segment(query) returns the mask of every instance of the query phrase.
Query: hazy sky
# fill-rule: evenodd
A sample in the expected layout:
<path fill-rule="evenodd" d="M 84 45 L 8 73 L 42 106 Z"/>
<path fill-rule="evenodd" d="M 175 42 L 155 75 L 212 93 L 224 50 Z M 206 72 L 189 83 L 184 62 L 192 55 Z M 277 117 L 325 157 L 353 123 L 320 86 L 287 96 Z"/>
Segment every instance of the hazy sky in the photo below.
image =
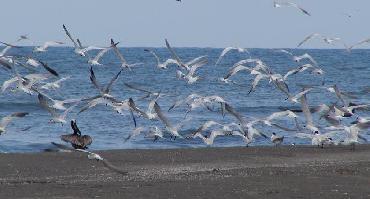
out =
<path fill-rule="evenodd" d="M 168 38 L 173 46 L 184 47 L 220 47 L 231 46 L 273 48 L 294 47 L 306 36 L 311 33 L 316 32 L 333 37 L 339 37 L 350 44 L 366 38 L 370 37 L 370 27 L 368 23 L 370 16 L 370 0 L 293 0 L 312 14 L 311 18 L 304 15 L 294 8 L 273 8 L 273 0 L 185 0 L 181 3 L 174 0 L 65 0 L 61 1 L 47 0 L 1 0 L 2 8 L 0 14 L 2 29 L 0 33 L 0 40 L 10 42 L 15 40 L 18 35 L 28 33 L 30 37 L 38 43 L 48 40 L 57 40 L 68 41 L 62 29 L 62 23 L 66 24 L 74 36 L 80 38 L 84 44 L 106 45 L 111 37 L 121 42 L 120 46 L 164 46 L 164 38 Z M 332 47 L 316 40 L 305 44 L 304 48 L 328 48 Z M 350 13 L 351 19 L 345 15 Z"/>

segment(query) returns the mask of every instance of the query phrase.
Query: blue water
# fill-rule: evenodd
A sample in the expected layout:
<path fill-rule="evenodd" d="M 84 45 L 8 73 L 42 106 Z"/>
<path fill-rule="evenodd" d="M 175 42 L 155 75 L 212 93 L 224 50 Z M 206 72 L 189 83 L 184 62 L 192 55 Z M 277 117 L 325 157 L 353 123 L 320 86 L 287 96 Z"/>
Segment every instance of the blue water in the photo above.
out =
<path fill-rule="evenodd" d="M 160 70 L 156 68 L 156 62 L 152 55 L 143 51 L 143 48 L 120 48 L 129 63 L 144 62 L 143 66 L 135 67 L 132 71 L 124 70 L 118 81 L 114 84 L 111 94 L 122 100 L 131 97 L 135 99 L 140 98 L 143 94 L 125 87 L 123 83 L 130 83 L 154 91 L 160 91 L 171 96 L 159 98 L 159 103 L 163 110 L 167 110 L 175 100 L 185 97 L 191 93 L 197 93 L 203 95 L 220 95 L 239 112 L 246 116 L 253 117 L 264 117 L 283 108 L 293 107 L 300 108 L 299 104 L 293 104 L 284 100 L 286 97 L 265 80 L 261 81 L 256 91 L 248 95 L 248 88 L 254 77 L 244 72 L 240 73 L 231 78 L 244 86 L 222 83 L 218 79 L 224 76 L 232 65 L 238 61 L 249 57 L 249 55 L 235 52 L 231 52 L 225 56 L 220 65 L 214 65 L 222 49 L 204 48 L 176 48 L 177 52 L 182 59 L 186 61 L 202 55 L 208 55 L 209 64 L 199 69 L 198 73 L 203 79 L 193 85 L 189 85 L 184 81 L 176 79 L 176 67 L 170 67 L 166 70 Z M 35 152 L 50 147 L 50 142 L 61 142 L 59 136 L 71 132 L 69 124 L 62 126 L 58 124 L 48 124 L 49 114 L 39 106 L 37 96 L 31 96 L 20 92 L 14 93 L 7 91 L 0 96 L 0 117 L 4 116 L 13 112 L 25 111 L 31 113 L 27 117 L 15 120 L 8 128 L 6 133 L 0 136 L 0 152 Z M 129 115 L 119 115 L 107 107 L 101 105 L 77 115 L 78 107 L 69 115 L 69 119 L 75 118 L 83 134 L 88 134 L 93 137 L 92 150 L 110 149 L 153 148 L 176 148 L 205 147 L 201 140 L 197 139 L 191 140 L 179 139 L 175 140 L 163 139 L 156 142 L 152 140 L 139 136 L 127 142 L 123 140 L 135 128 Z M 327 85 L 337 84 L 340 89 L 358 94 L 370 86 L 370 50 L 355 50 L 351 53 L 341 50 L 313 50 L 291 49 L 296 56 L 305 53 L 310 53 L 325 71 L 325 81 Z M 32 55 L 37 58 L 48 63 L 63 76 L 72 76 L 72 78 L 62 84 L 62 88 L 55 92 L 50 92 L 51 96 L 58 99 L 77 98 L 92 96 L 99 94 L 89 81 L 89 66 L 86 62 L 86 58 L 74 54 L 72 48 L 71 47 L 50 48 L 47 52 Z M 286 54 L 277 52 L 273 49 L 249 49 L 251 57 L 261 59 L 277 73 L 285 74 L 289 69 L 299 66 Z M 189 133 L 207 120 L 214 120 L 225 124 L 235 119 L 228 114 L 224 119 L 219 113 L 201 109 L 197 109 L 189 114 L 191 119 L 182 130 L 183 134 Z M 105 66 L 94 66 L 94 71 L 99 82 L 104 85 L 120 70 L 118 61 L 113 52 L 108 52 L 101 61 Z M 307 72 L 289 77 L 288 82 L 291 92 L 295 93 L 301 89 L 297 84 L 320 84 L 320 79 Z M 287 137 L 284 144 L 309 144 L 310 140 L 295 139 L 293 133 L 263 126 L 256 127 L 269 136 L 274 132 Z M 321 91 L 315 91 L 309 94 L 308 99 L 310 105 L 317 105 L 323 103 L 335 102 L 336 98 L 332 94 Z M 217 137 L 213 147 L 238 146 L 245 146 L 239 137 Z M 165 112 L 172 123 L 176 124 L 184 119 L 186 108 L 182 106 L 170 112 Z M 138 126 L 145 126 L 155 125 L 164 127 L 159 121 L 148 121 L 142 118 L 138 118 Z M 27 55 L 31 52 L 32 48 L 27 47 L 11 51 L 10 54 L 18 54 Z M 360 95 L 352 102 L 363 103 L 369 103 L 370 94 Z M 155 51 L 164 59 L 170 56 L 166 48 L 156 48 Z M 253 145 L 271 145 L 269 139 L 257 138 Z M 287 127 L 293 127 L 293 121 L 283 119 L 276 122 Z M 0 70 L 0 83 L 10 78 L 4 70 Z M 146 109 L 148 101 L 143 100 L 136 102 L 142 109 Z M 317 121 L 321 125 L 326 126 L 325 121 Z M 22 132 L 27 126 L 32 128 Z M 304 122 L 303 115 L 299 120 Z M 21 70 L 23 75 L 27 73 Z M 364 112 L 359 114 L 368 114 Z"/>

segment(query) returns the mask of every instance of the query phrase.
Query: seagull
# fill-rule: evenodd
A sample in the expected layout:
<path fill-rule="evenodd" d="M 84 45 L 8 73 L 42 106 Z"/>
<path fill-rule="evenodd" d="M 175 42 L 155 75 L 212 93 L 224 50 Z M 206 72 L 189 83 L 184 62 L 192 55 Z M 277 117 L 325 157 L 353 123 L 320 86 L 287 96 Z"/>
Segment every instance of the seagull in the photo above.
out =
<path fill-rule="evenodd" d="M 109 94 L 110 92 L 110 90 L 115 81 L 117 80 L 119 76 L 122 72 L 122 70 L 119 71 L 111 80 L 107 85 L 105 88 L 102 88 L 100 84 L 99 84 L 97 80 L 94 72 L 92 67 L 90 67 L 90 79 L 95 88 L 100 92 L 101 96 L 114 97 Z"/>
<path fill-rule="evenodd" d="M 370 43 L 370 38 L 368 38 L 363 40 L 359 42 L 358 42 L 347 48 L 348 51 L 351 51 L 354 47 L 362 45 L 366 43 Z"/>
<path fill-rule="evenodd" d="M 309 64 L 303 64 L 305 65 L 300 66 L 289 71 L 284 75 L 283 79 L 286 80 L 287 80 L 288 76 L 303 72 L 310 68 L 316 68 L 313 65 Z"/>
<path fill-rule="evenodd" d="M 15 112 L 17 113 L 13 113 L 7 116 L 2 118 L 0 122 L 0 136 L 3 132 L 4 134 L 6 130 L 6 128 L 10 122 L 14 119 L 24 117 L 30 113 L 24 112 Z"/>
<path fill-rule="evenodd" d="M 284 140 L 284 136 L 279 136 L 275 134 L 277 133 L 273 132 L 271 138 L 270 138 L 272 143 L 276 144 L 274 145 L 276 146 L 280 145 Z"/>
<path fill-rule="evenodd" d="M 40 93 L 38 95 L 39 102 L 42 108 L 43 108 L 48 111 L 51 115 L 52 117 L 49 121 L 49 123 L 61 123 L 62 125 L 66 123 L 67 123 L 66 120 L 67 115 L 71 110 L 77 106 L 79 102 L 76 103 L 65 110 L 62 114 L 58 114 L 54 108 L 50 106 L 49 105 L 45 96 Z"/>
<path fill-rule="evenodd" d="M 81 99 L 73 99 L 61 100 L 57 100 L 53 99 L 47 95 L 43 93 L 41 93 L 41 95 L 47 98 L 54 104 L 49 107 L 59 110 L 64 110 L 68 109 L 63 105 L 67 104 L 76 103 L 81 101 Z"/>
<path fill-rule="evenodd" d="M 110 81 L 104 89 L 100 84 L 99 84 L 97 80 L 94 72 L 92 66 L 90 68 L 90 79 L 95 88 L 101 93 L 98 95 L 81 100 L 84 101 L 90 101 L 77 113 L 79 114 L 83 112 L 88 109 L 92 108 L 99 104 L 103 104 L 111 106 L 114 110 L 120 114 L 122 114 L 124 110 L 130 110 L 129 104 L 129 100 L 120 101 L 115 99 L 110 93 L 111 88 L 114 83 L 122 72 L 122 70 L 119 71 Z M 133 118 L 136 127 L 136 121 L 134 117 Z M 132 112 L 131 111 L 131 116 L 133 116 Z"/>
<path fill-rule="evenodd" d="M 273 126 L 275 124 L 271 123 L 272 120 L 279 119 L 283 117 L 292 118 L 297 118 L 298 116 L 293 112 L 289 110 L 287 110 L 285 111 L 275 112 L 269 115 L 268 117 L 261 119 L 256 120 L 256 121 L 260 121 L 269 126 Z"/>
<path fill-rule="evenodd" d="M 293 96 L 289 96 L 288 99 L 290 101 L 294 103 L 298 103 L 299 102 L 298 100 L 302 98 L 302 96 L 306 94 L 312 90 L 314 88 L 304 88 L 303 91 L 300 92 Z"/>
<path fill-rule="evenodd" d="M 192 63 L 186 67 L 187 73 L 186 75 L 179 70 L 177 72 L 177 77 L 186 80 L 188 84 L 192 84 L 196 82 L 196 81 L 200 79 L 200 77 L 199 76 L 195 76 L 195 72 L 199 67 L 203 66 L 208 63 L 208 61 L 207 59 L 203 59 L 201 60 L 197 60 L 194 64 Z"/>
<path fill-rule="evenodd" d="M 145 118 L 151 120 L 157 119 L 158 117 L 154 110 L 154 106 L 159 97 L 159 94 L 158 96 L 150 101 L 146 112 L 143 111 L 136 107 L 136 106 L 131 97 L 129 100 L 129 105 L 131 109 L 138 113 Z"/>
<path fill-rule="evenodd" d="M 181 98 L 180 100 L 175 101 L 175 103 L 167 110 L 169 111 L 173 109 L 178 107 L 179 106 L 184 103 L 188 104 L 192 103 L 190 102 L 194 100 L 192 99 L 203 97 L 198 94 L 194 93 L 193 93 L 189 95 L 185 98 Z"/>
<path fill-rule="evenodd" d="M 195 131 L 190 134 L 193 136 L 194 136 L 199 133 L 199 134 L 205 131 L 213 126 L 218 125 L 218 126 L 222 126 L 221 124 L 212 120 L 208 120 L 210 121 L 207 121 L 203 124 Z"/>
<path fill-rule="evenodd" d="M 55 41 L 49 41 L 45 42 L 42 46 L 35 47 L 33 51 L 34 52 L 43 52 L 47 51 L 47 48 L 51 46 L 55 46 L 59 45 L 64 44 L 63 42 Z"/>
<path fill-rule="evenodd" d="M 214 141 L 217 136 L 222 136 L 229 135 L 226 133 L 229 133 L 222 130 L 214 130 L 213 132 L 212 130 L 209 136 L 203 136 L 200 132 L 195 134 L 193 137 L 193 138 L 197 138 L 198 137 L 202 139 L 204 143 L 208 146 L 213 145 Z"/>
<path fill-rule="evenodd" d="M 221 53 L 215 65 L 218 65 L 223 57 L 230 51 L 232 50 L 236 50 L 240 53 L 244 53 L 245 52 L 249 53 L 246 49 L 238 47 L 226 47 Z"/>
<path fill-rule="evenodd" d="M 301 104 L 302 108 L 302 110 L 306 119 L 306 128 L 310 130 L 313 133 L 319 133 L 319 129 L 315 126 L 313 120 L 312 115 L 309 108 L 307 101 L 306 94 L 303 94 L 300 99 Z"/>
<path fill-rule="evenodd" d="M 279 8 L 284 6 L 297 8 L 298 9 L 304 14 L 308 16 L 312 16 L 311 15 L 309 12 L 302 8 L 298 5 L 294 3 L 290 2 L 278 2 L 274 1 L 274 6 L 275 8 Z"/>
<path fill-rule="evenodd" d="M 142 65 L 143 63 L 128 64 L 127 62 L 117 47 L 117 46 L 119 43 L 120 42 L 115 43 L 113 39 L 111 39 L 111 46 L 113 49 L 116 55 L 119 59 L 121 63 L 121 68 L 126 68 L 131 69 L 131 67 L 138 66 L 138 65 Z"/>
<path fill-rule="evenodd" d="M 294 56 L 293 59 L 294 61 L 299 62 L 303 59 L 308 59 L 316 66 L 318 66 L 318 64 L 312 57 L 312 56 L 307 53 L 304 54 L 300 56 Z"/>
<path fill-rule="evenodd" d="M 75 48 L 74 51 L 77 54 L 81 56 L 86 56 L 88 51 L 93 50 L 97 50 L 104 49 L 104 48 L 92 46 L 86 47 L 88 48 L 83 48 L 79 39 L 77 39 L 77 42 L 75 41 L 69 32 L 64 24 L 63 23 L 63 28 L 66 34 L 73 43 Z"/>
<path fill-rule="evenodd" d="M 34 67 L 36 67 L 40 66 L 40 62 L 33 58 L 29 57 L 28 56 L 26 63 L 26 64 L 30 65 Z"/>
<path fill-rule="evenodd" d="M 81 132 L 77 126 L 77 124 L 75 120 L 71 120 L 71 127 L 73 130 L 73 134 L 61 135 L 61 140 L 67 142 L 71 144 L 74 149 L 87 149 L 90 144 L 91 146 L 92 140 L 92 138 L 88 135 L 82 135 Z"/>
<path fill-rule="evenodd" d="M 110 47 L 106 48 L 105 48 L 98 53 L 95 57 L 91 59 L 90 57 L 88 60 L 88 64 L 93 65 L 101 65 L 103 64 L 99 63 L 99 61 L 105 53 L 106 53 L 112 48 Z"/>
<path fill-rule="evenodd" d="M 148 49 L 144 49 L 145 52 L 149 52 L 150 53 L 156 58 L 157 64 L 157 68 L 162 69 L 167 69 L 167 66 L 171 64 L 175 64 L 178 65 L 177 61 L 173 59 L 167 59 L 165 62 L 161 63 L 159 56 L 152 50 Z"/>
<path fill-rule="evenodd" d="M 163 113 L 160 107 L 156 101 L 154 104 L 154 109 L 158 117 L 165 126 L 167 130 L 171 133 L 172 136 L 170 137 L 174 136 L 174 139 L 176 139 L 176 137 L 182 138 L 178 131 L 183 125 L 183 123 L 178 124 L 180 125 L 174 126 L 172 125 L 167 118 Z"/>
<path fill-rule="evenodd" d="M 322 36 L 318 33 L 313 33 L 309 35 L 303 39 L 304 40 L 300 42 L 297 46 L 298 47 L 299 47 L 306 42 L 311 39 L 317 37 Z"/>
<path fill-rule="evenodd" d="M 80 152 L 88 154 L 88 159 L 92 160 L 96 160 L 102 162 L 104 166 L 113 171 L 122 175 L 127 175 L 128 173 L 129 172 L 125 171 L 124 170 L 113 165 L 108 160 L 104 158 L 100 155 L 96 153 L 91 152 L 83 149 L 74 149 L 64 145 L 60 144 L 59 144 L 52 142 L 52 144 L 59 148 L 63 150 L 73 151 Z"/>
<path fill-rule="evenodd" d="M 315 145 L 319 147 L 323 148 L 325 144 L 331 141 L 331 137 L 337 133 L 335 132 L 331 132 L 323 134 L 321 134 L 318 132 L 314 132 L 314 134 L 301 133 L 297 133 L 295 136 L 299 138 L 307 139 L 311 139 L 311 145 Z"/>
<path fill-rule="evenodd" d="M 67 76 L 53 82 L 47 83 L 45 85 L 41 86 L 41 89 L 50 90 L 52 89 L 55 90 L 59 88 L 60 88 L 60 84 L 64 81 L 65 81 L 71 78 L 71 76 Z"/>
<path fill-rule="evenodd" d="M 139 99 L 143 99 L 152 97 L 156 97 L 160 95 L 162 96 L 164 96 L 159 93 L 161 92 L 154 92 L 141 88 L 138 87 L 131 84 L 125 83 L 124 84 L 125 86 L 131 89 L 146 93 L 147 95 L 144 96 Z"/>
<path fill-rule="evenodd" d="M 133 130 L 130 134 L 124 141 L 127 142 L 128 140 L 133 138 L 137 136 L 143 132 L 145 132 L 146 133 L 145 138 L 154 138 L 154 142 L 158 140 L 159 138 L 163 138 L 163 132 L 156 126 L 152 126 L 147 129 L 143 127 L 138 127 Z"/>
<path fill-rule="evenodd" d="M 252 71 L 253 69 L 250 68 L 242 65 L 236 65 L 232 67 L 229 71 L 227 75 L 225 75 L 222 79 L 221 77 L 221 81 L 226 82 L 224 83 L 228 83 L 230 77 L 231 77 L 237 73 L 241 71 L 245 71 L 244 70 L 248 71 Z"/>
<path fill-rule="evenodd" d="M 205 58 L 207 58 L 207 56 L 201 56 L 194 59 L 186 63 L 183 63 L 176 53 L 172 48 L 169 43 L 167 39 L 165 39 L 166 46 L 169 51 L 170 52 L 173 59 L 176 60 L 178 66 L 185 69 L 185 70 L 190 71 L 191 71 L 191 68 L 189 68 L 193 65 L 194 65 L 198 66 L 193 69 L 195 73 L 195 69 L 196 69 L 200 66 L 205 64 L 207 64 L 203 62 L 205 62 Z"/>
<path fill-rule="evenodd" d="M 327 44 L 333 44 L 335 42 L 340 42 L 341 40 L 341 38 L 336 37 L 332 38 L 324 36 L 318 33 L 313 33 L 304 38 L 304 40 L 300 42 L 297 46 L 298 47 L 299 47 L 304 43 L 311 39 L 316 38 L 314 37 L 319 37 Z M 347 48 L 347 45 L 346 44 L 342 42 L 343 46 Z"/>
<path fill-rule="evenodd" d="M 262 136 L 262 137 L 266 138 L 268 137 L 264 134 L 260 132 L 252 126 L 257 122 L 255 121 L 252 122 L 250 122 L 246 125 L 247 129 L 246 133 L 245 133 L 242 131 L 235 131 L 235 130 L 231 132 L 231 135 L 239 136 L 242 137 L 243 140 L 247 147 L 248 147 L 250 143 L 252 143 L 254 139 L 254 137 L 258 136 Z M 243 127 L 240 127 L 240 130 L 243 130 Z M 241 126 L 243 126 L 242 124 Z"/>

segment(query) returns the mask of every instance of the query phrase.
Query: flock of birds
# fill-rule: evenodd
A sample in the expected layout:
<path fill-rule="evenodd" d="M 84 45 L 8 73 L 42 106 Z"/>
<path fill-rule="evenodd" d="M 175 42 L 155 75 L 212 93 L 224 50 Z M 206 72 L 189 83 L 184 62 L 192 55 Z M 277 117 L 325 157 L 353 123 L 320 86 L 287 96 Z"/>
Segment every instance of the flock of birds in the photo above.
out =
<path fill-rule="evenodd" d="M 111 39 L 108 47 L 83 46 L 80 40 L 74 38 L 65 25 L 63 25 L 63 30 L 74 46 L 74 53 L 81 57 L 87 57 L 87 63 L 91 66 L 89 70 L 91 83 L 98 93 L 97 95 L 75 99 L 52 99 L 50 93 L 62 88 L 62 83 L 69 80 L 70 76 L 63 77 L 49 64 L 34 57 L 33 53 L 46 53 L 49 47 L 61 45 L 66 42 L 54 41 L 47 41 L 43 45 L 35 47 L 31 55 L 9 55 L 8 51 L 12 48 L 22 48 L 16 44 L 24 40 L 31 40 L 27 35 L 23 35 L 13 43 L 0 42 L 6 47 L 0 52 L 0 65 L 9 75 L 9 79 L 3 82 L 0 92 L 22 92 L 37 97 L 41 107 L 51 115 L 50 123 L 68 124 L 68 114 L 75 108 L 80 108 L 78 114 L 90 110 L 99 105 L 106 105 L 119 114 L 130 115 L 135 128 L 123 141 L 127 141 L 143 134 L 147 138 L 155 141 L 159 139 L 200 139 L 207 145 L 212 145 L 218 136 L 229 136 L 240 137 L 248 147 L 257 137 L 270 139 L 273 144 L 278 145 L 284 142 L 284 137 L 273 132 L 270 136 L 258 129 L 256 125 L 264 125 L 286 131 L 292 132 L 292 136 L 304 139 L 310 139 L 312 144 L 317 146 L 345 144 L 353 146 L 360 142 L 368 142 L 362 133 L 370 128 L 370 117 L 363 117 L 357 114 L 358 110 L 369 110 L 370 104 L 355 104 L 350 101 L 352 96 L 343 91 L 336 85 L 326 85 L 324 79 L 325 71 L 315 59 L 307 53 L 300 55 L 295 55 L 291 52 L 282 49 L 277 51 L 291 56 L 292 61 L 299 63 L 306 59 L 306 63 L 283 74 L 277 73 L 259 58 L 252 58 L 247 49 L 238 47 L 228 47 L 223 50 L 215 64 L 216 68 L 230 51 L 249 54 L 249 58 L 241 60 L 234 64 L 224 76 L 219 78 L 220 82 L 237 86 L 240 85 L 232 77 L 243 72 L 255 77 L 247 94 L 252 94 L 258 87 L 260 81 L 265 80 L 279 92 L 283 93 L 292 104 L 301 106 L 300 110 L 286 110 L 274 113 L 262 118 L 247 117 L 238 112 L 233 106 L 221 96 L 215 95 L 205 96 L 195 93 L 175 102 L 168 111 L 164 111 L 158 103 L 158 99 L 166 97 L 166 93 L 156 92 L 125 83 L 126 87 L 146 94 L 141 99 L 147 100 L 148 104 L 146 108 L 138 107 L 134 98 L 119 99 L 110 92 L 123 70 L 133 70 L 144 63 L 128 63 L 118 47 L 119 43 Z M 188 61 L 183 61 L 166 39 L 165 44 L 171 56 L 163 61 L 154 50 L 145 48 L 145 52 L 152 54 L 155 59 L 158 70 L 165 70 L 169 67 L 177 67 L 176 78 L 189 84 L 196 84 L 201 77 L 197 74 L 197 70 L 209 63 L 207 55 L 200 56 Z M 181 106 L 188 107 L 185 116 L 196 109 L 219 112 L 221 120 L 228 113 L 233 119 L 232 123 L 224 123 L 211 120 L 207 121 L 193 132 L 185 136 L 181 131 L 188 118 L 175 125 L 168 118 L 168 112 Z M 72 148 L 60 144 L 52 143 L 60 148 L 88 153 L 89 158 L 103 161 L 109 168 L 121 172 L 98 154 L 85 150 L 94 142 L 90 135 L 83 135 L 77 126 L 76 120 L 71 120 L 70 122 L 73 133 L 61 136 L 61 140 L 71 144 Z M 101 85 L 96 77 L 93 66 L 103 65 L 99 62 L 107 52 L 112 50 L 120 62 L 120 70 L 110 81 L 107 85 Z M 306 72 L 323 77 L 320 85 L 302 86 L 302 90 L 296 94 L 291 92 L 287 81 L 290 76 L 301 74 Z M 307 100 L 307 95 L 314 90 L 332 93 L 338 100 L 333 103 L 312 107 Z M 14 119 L 28 116 L 27 112 L 17 112 L 2 118 L 0 125 L 0 133 L 5 133 L 7 125 Z M 297 47 L 314 38 L 319 38 L 329 44 L 342 41 L 338 38 L 329 38 L 317 33 L 307 36 Z M 150 121 L 157 120 L 162 122 L 163 126 L 138 126 L 137 121 L 137 116 Z M 274 7 L 290 6 L 298 9 L 307 16 L 311 14 L 294 3 L 280 3 L 274 2 Z M 276 122 L 283 119 L 290 120 L 295 123 L 295 127 L 291 128 L 280 125 Z M 327 121 L 327 126 L 323 127 L 317 125 L 313 118 L 313 114 L 319 115 L 320 120 Z M 355 47 L 370 42 L 369 38 L 350 46 L 344 45 L 349 52 Z M 90 51 L 99 51 L 95 57 L 90 55 Z M 300 112 L 302 112 L 305 122 L 300 122 Z M 20 74 L 20 68 L 28 73 Z M 350 123 L 346 124 L 347 119 L 353 119 Z"/>

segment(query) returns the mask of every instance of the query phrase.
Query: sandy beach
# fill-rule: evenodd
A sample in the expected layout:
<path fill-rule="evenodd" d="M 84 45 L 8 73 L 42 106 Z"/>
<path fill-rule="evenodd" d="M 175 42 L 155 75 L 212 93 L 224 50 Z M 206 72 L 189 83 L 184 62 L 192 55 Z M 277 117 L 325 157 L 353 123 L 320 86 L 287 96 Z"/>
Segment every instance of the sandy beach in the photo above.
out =
<path fill-rule="evenodd" d="M 370 145 L 356 147 L 355 152 L 346 147 L 332 147 L 323 149 L 312 147 L 259 147 L 184 149 L 148 150 L 124 150 L 98 151 L 101 155 L 117 166 L 128 171 L 128 175 L 120 175 L 108 169 L 100 162 L 88 160 L 85 154 L 75 152 L 65 153 L 50 152 L 23 154 L 1 154 L 0 173 L 0 198 L 316 198 L 370 198 Z"/>

